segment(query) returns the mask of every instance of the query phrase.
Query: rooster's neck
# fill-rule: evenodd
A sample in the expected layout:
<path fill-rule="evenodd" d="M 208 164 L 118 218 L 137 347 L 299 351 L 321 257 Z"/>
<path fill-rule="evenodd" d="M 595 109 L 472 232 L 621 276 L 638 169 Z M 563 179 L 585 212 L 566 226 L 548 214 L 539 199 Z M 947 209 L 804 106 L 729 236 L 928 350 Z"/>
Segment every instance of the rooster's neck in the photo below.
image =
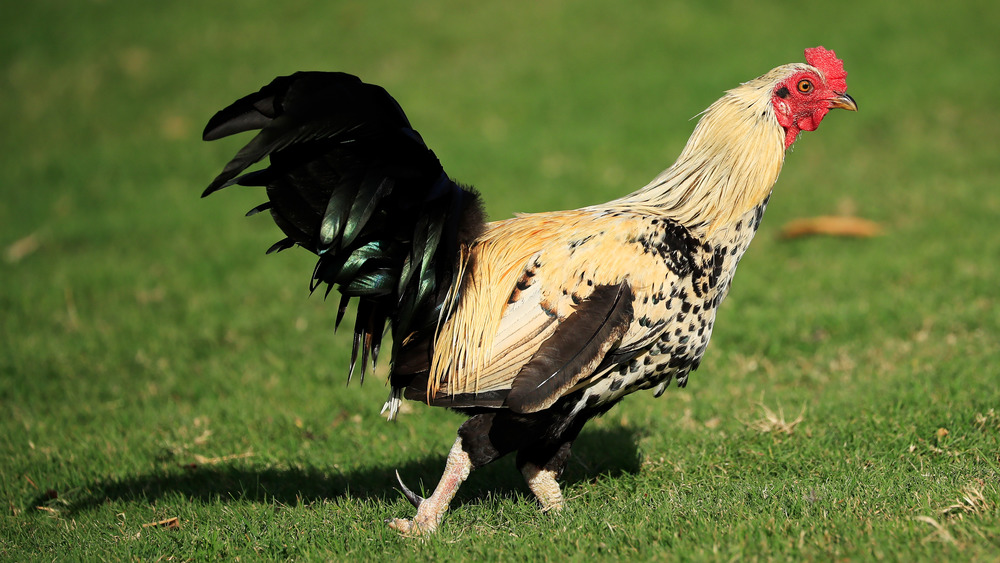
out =
<path fill-rule="evenodd" d="M 643 188 L 608 205 L 663 217 L 682 223 L 694 235 L 705 240 L 716 238 L 732 228 L 765 204 L 783 164 L 784 154 L 784 134 L 775 117 L 771 100 L 771 92 L 779 77 L 773 76 L 776 70 L 730 91 L 706 110 L 677 161 Z"/>

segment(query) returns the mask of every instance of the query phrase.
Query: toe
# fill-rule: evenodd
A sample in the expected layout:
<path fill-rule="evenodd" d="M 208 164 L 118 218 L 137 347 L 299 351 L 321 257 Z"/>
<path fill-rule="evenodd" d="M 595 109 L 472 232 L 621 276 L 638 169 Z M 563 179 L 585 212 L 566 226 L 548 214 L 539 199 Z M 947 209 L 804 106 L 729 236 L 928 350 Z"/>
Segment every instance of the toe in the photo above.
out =
<path fill-rule="evenodd" d="M 394 519 L 385 520 L 389 527 L 403 534 L 410 534 L 414 526 L 413 521 L 409 519 L 394 518 Z"/>
<path fill-rule="evenodd" d="M 414 537 L 430 535 L 436 530 L 436 526 L 426 523 L 422 524 L 417 522 L 417 519 L 404 519 L 397 518 L 386 521 L 389 527 L 408 537 Z"/>

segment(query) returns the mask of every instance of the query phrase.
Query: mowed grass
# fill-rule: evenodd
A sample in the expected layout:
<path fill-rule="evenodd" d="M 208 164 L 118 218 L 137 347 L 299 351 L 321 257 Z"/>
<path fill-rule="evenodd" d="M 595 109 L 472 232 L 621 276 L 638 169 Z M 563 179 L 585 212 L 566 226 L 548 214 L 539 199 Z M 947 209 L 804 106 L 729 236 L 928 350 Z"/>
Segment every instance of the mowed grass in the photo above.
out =
<path fill-rule="evenodd" d="M 997 560 L 1000 556 L 1000 237 L 999 44 L 995 39 L 996 3 L 855 2 L 760 6 L 743 3 L 518 2 L 478 6 L 443 0 L 413 6 L 381 2 L 181 4 L 177 3 L 35 2 L 0 18 L 0 88 L 5 110 L 0 162 L 0 557 L 7 560 L 271 560 L 275 559 L 574 560 Z M 200 129 L 214 111 L 281 74 L 303 69 L 349 71 L 389 88 L 452 175 L 481 189 L 492 217 L 598 203 L 634 190 L 672 162 L 701 112 L 725 89 L 802 56 L 802 47 L 832 47 L 845 61 L 860 113 L 834 112 L 790 152 L 760 233 L 740 267 L 704 363 L 687 388 L 633 396 L 583 431 L 563 481 L 570 504 L 563 514 L 541 514 L 509 459 L 475 473 L 462 489 L 439 534 L 425 541 L 397 537 L 382 520 L 413 513 L 396 489 L 394 471 L 425 492 L 435 485 L 461 416 L 416 404 L 391 425 L 380 418 L 384 372 L 345 387 L 350 332 L 333 335 L 334 304 L 306 294 L 312 259 L 302 250 L 262 256 L 279 234 L 266 217 L 242 217 L 264 194 L 236 188 L 199 201 L 200 191 L 246 138 L 201 144 Z M 780 227 L 792 218 L 853 214 L 882 224 L 879 238 L 779 240 Z"/>

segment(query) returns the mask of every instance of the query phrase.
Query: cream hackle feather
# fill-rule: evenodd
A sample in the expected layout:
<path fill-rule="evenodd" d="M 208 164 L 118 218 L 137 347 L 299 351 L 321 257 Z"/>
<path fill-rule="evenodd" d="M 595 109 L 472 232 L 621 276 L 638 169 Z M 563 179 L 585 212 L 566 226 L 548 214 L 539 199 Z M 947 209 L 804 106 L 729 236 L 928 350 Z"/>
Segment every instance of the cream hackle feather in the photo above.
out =
<path fill-rule="evenodd" d="M 775 116 L 772 100 L 774 87 L 782 80 L 802 70 L 821 71 L 806 64 L 794 63 L 775 68 L 764 75 L 728 91 L 705 111 L 677 161 L 642 188 L 628 195 L 600 206 L 668 217 L 686 226 L 696 236 L 710 236 L 718 229 L 736 220 L 768 197 L 784 162 L 784 133 Z"/>

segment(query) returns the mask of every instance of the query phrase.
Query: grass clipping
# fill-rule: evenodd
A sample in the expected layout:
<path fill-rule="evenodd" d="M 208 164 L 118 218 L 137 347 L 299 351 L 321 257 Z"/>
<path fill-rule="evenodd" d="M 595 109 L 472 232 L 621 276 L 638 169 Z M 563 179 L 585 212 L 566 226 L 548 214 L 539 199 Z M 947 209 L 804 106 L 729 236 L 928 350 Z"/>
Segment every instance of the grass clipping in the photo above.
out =
<path fill-rule="evenodd" d="M 820 216 L 794 220 L 787 223 L 782 227 L 780 234 L 781 239 L 789 239 L 820 235 L 825 236 L 863 238 L 869 238 L 882 234 L 882 228 L 879 224 L 869 220 L 851 216 Z"/>
<path fill-rule="evenodd" d="M 786 419 L 783 411 L 779 404 L 777 412 L 771 409 L 765 403 L 761 402 L 757 404 L 761 411 L 761 417 L 755 420 L 749 421 L 742 421 L 746 426 L 761 433 L 776 435 L 780 434 L 791 435 L 797 426 L 804 421 L 805 408 L 804 406 L 795 419 L 789 420 Z"/>

